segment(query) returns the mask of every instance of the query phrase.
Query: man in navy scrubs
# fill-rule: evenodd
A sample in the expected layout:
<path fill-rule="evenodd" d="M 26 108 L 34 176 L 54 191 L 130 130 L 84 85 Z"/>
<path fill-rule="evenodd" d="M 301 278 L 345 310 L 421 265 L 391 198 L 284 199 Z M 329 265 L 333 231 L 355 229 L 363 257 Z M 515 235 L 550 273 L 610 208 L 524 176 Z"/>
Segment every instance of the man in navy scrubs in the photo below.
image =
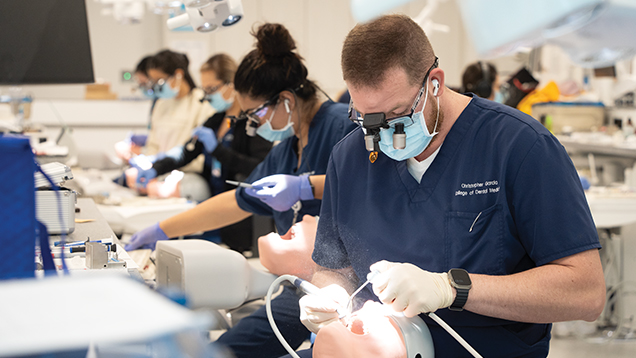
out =
<path fill-rule="evenodd" d="M 311 280 L 325 292 L 322 299 L 306 296 L 301 299 L 301 320 L 314 333 L 326 324 L 339 320 L 335 302 L 353 291 L 373 269 L 381 272 L 360 299 L 376 298 L 409 317 L 420 315 L 429 325 L 437 357 L 470 357 L 469 353 L 424 313 L 435 312 L 485 357 L 547 357 L 552 322 L 571 320 L 593 321 L 600 315 L 606 298 L 597 234 L 576 170 L 560 142 L 535 120 L 515 109 L 469 94 L 462 95 L 445 88 L 445 75 L 423 30 L 407 16 L 389 15 L 355 27 L 346 38 L 342 53 L 343 75 L 351 95 L 350 118 L 361 125 L 334 147 L 328 168 L 313 259 L 321 267 Z M 334 283 L 346 289 L 334 288 Z"/>

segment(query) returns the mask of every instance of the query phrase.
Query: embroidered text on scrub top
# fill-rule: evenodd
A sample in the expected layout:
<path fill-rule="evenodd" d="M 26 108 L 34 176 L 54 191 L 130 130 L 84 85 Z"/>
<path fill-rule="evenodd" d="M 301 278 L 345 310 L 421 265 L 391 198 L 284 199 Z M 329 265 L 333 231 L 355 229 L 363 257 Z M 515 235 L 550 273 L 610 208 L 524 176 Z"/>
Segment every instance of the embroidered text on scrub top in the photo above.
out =
<path fill-rule="evenodd" d="M 499 192 L 500 188 L 498 180 L 488 180 L 490 181 L 479 182 L 465 183 L 461 183 L 459 189 L 455 191 L 455 196 L 470 196 L 475 195 L 494 194 Z"/>

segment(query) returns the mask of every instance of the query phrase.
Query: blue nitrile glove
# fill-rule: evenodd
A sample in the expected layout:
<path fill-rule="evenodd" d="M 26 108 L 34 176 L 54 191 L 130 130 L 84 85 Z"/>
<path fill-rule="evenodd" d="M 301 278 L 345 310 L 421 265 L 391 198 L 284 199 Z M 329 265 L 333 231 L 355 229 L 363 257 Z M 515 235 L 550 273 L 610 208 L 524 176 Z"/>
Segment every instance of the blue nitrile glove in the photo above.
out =
<path fill-rule="evenodd" d="M 590 181 L 584 176 L 579 175 L 580 181 L 582 186 L 584 190 L 588 190 L 591 186 Z"/>
<path fill-rule="evenodd" d="M 197 136 L 197 140 L 203 143 L 206 153 L 212 153 L 217 146 L 218 142 L 215 132 L 211 129 L 207 127 L 199 126 L 194 129 L 192 133 L 192 137 Z"/>
<path fill-rule="evenodd" d="M 137 171 L 136 187 L 146 188 L 147 185 L 149 181 L 157 177 L 157 171 L 153 168 L 152 168 L 145 170 L 138 168 Z"/>
<path fill-rule="evenodd" d="M 127 251 L 139 249 L 150 249 L 155 250 L 156 242 L 160 240 L 167 240 L 169 239 L 161 228 L 160 229 L 159 222 L 135 233 L 131 238 L 130 243 L 126 245 L 124 249 Z"/>
<path fill-rule="evenodd" d="M 129 160 L 129 164 L 131 167 L 142 168 L 152 167 L 152 164 L 157 160 L 157 156 L 150 156 L 152 155 L 147 156 L 143 154 L 140 154 L 133 157 Z"/>
<path fill-rule="evenodd" d="M 145 134 L 131 134 L 129 137 L 130 142 L 136 145 L 141 147 L 145 146 L 145 145 L 147 141 L 147 135 Z"/>
<path fill-rule="evenodd" d="M 289 210 L 298 200 L 309 200 L 314 199 L 311 185 L 309 181 L 309 175 L 296 176 L 280 174 L 276 174 L 261 179 L 251 184 L 258 188 L 248 188 L 244 191 L 249 195 L 259 199 L 277 211 L 283 212 Z"/>

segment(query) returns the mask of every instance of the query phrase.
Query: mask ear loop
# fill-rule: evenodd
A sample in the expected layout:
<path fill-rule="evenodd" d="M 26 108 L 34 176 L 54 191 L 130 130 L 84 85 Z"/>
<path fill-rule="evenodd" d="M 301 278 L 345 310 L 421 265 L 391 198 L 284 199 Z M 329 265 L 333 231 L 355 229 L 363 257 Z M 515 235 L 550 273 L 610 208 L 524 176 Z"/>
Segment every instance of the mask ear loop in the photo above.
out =
<path fill-rule="evenodd" d="M 284 100 L 284 105 L 286 110 L 288 114 L 288 120 L 287 125 L 289 125 L 291 123 L 293 124 L 293 122 L 291 122 L 292 116 L 292 112 L 293 113 L 289 108 L 289 100 L 285 99 L 287 100 Z M 300 132 L 300 128 L 299 126 L 299 130 Z M 299 125 L 300 127 L 300 122 Z"/>
<path fill-rule="evenodd" d="M 177 74 L 175 74 L 175 79 L 179 80 L 178 81 L 178 83 L 175 87 L 178 89 L 180 89 L 182 83 L 183 77 L 183 75 Z"/>
<path fill-rule="evenodd" d="M 267 121 L 270 125 L 270 128 L 271 126 L 273 130 L 273 128 L 271 124 L 273 117 L 274 116 L 278 105 L 275 105 L 273 111 L 272 109 L 272 113 Z"/>
<path fill-rule="evenodd" d="M 439 116 L 439 99 L 440 98 L 436 97 L 437 107 L 437 115 L 436 122 L 434 128 L 433 133 L 431 133 L 431 136 L 434 136 L 439 133 L 436 130 L 438 124 Z M 428 82 L 427 80 L 426 97 L 425 102 L 424 107 L 425 105 L 427 100 L 428 94 Z M 425 108 L 421 109 L 424 110 L 424 109 Z M 426 125 L 426 123 L 423 124 Z M 423 117 L 424 119 L 424 116 Z"/>

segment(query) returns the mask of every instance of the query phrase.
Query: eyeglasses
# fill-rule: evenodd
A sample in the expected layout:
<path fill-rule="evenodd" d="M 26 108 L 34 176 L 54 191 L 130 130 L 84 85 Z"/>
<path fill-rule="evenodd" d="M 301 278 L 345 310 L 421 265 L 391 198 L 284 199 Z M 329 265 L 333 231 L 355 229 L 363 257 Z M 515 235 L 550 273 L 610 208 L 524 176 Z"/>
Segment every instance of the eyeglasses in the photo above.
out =
<path fill-rule="evenodd" d="M 431 71 L 438 66 L 438 59 L 436 56 L 434 62 L 431 66 L 426 73 L 420 89 L 417 95 L 411 108 L 410 114 L 406 116 L 399 116 L 387 119 L 383 122 L 390 126 L 390 122 L 398 119 L 407 118 L 403 121 L 399 121 L 406 127 L 412 125 L 414 121 L 412 117 L 423 95 L 426 90 L 426 83 Z M 364 116 L 356 110 L 353 104 L 353 100 L 350 100 L 348 114 L 350 120 L 355 123 L 361 126 L 363 125 Z M 366 114 L 368 115 L 372 113 Z"/>
<path fill-rule="evenodd" d="M 249 110 L 245 111 L 241 111 L 241 113 L 237 116 L 227 116 L 233 121 L 237 121 L 247 119 L 253 122 L 260 123 L 261 118 L 266 114 L 269 106 L 273 104 L 278 100 L 279 94 L 276 94 L 275 96 L 265 102 L 261 105 L 256 108 Z"/>
<path fill-rule="evenodd" d="M 161 78 L 155 82 L 151 82 L 151 87 L 149 87 L 155 91 L 155 92 L 159 92 L 167 82 L 167 81 L 170 77 L 169 77 L 166 79 Z"/>
<path fill-rule="evenodd" d="M 227 84 L 228 83 L 222 83 L 216 86 L 202 88 L 203 92 L 204 90 L 205 95 L 211 95 L 215 93 Z"/>

